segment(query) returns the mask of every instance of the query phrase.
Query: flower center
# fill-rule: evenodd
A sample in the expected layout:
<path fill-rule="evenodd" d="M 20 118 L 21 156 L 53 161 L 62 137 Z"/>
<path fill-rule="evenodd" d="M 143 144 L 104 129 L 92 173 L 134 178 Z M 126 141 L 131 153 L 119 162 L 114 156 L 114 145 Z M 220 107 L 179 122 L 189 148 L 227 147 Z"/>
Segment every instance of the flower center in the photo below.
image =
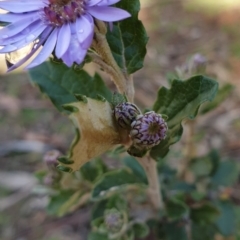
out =
<path fill-rule="evenodd" d="M 150 123 L 148 129 L 148 133 L 152 135 L 158 133 L 160 131 L 161 127 L 162 126 L 158 124 L 160 123 L 154 122 L 152 123 Z"/>
<path fill-rule="evenodd" d="M 47 24 L 57 27 L 61 26 L 66 23 L 75 22 L 78 17 L 85 13 L 85 4 L 86 0 L 49 0 L 49 5 L 43 8 L 44 19 Z"/>

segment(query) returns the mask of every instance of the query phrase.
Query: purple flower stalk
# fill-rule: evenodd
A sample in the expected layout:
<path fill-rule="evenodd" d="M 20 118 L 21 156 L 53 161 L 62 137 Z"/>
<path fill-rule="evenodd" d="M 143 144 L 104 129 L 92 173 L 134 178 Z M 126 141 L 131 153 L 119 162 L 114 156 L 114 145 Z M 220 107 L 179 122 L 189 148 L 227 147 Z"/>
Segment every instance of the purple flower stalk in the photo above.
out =
<path fill-rule="evenodd" d="M 32 68 L 44 62 L 51 54 L 54 51 L 57 58 L 62 59 L 67 66 L 71 66 L 74 62 L 80 64 L 84 59 L 88 49 L 92 43 L 94 32 L 94 18 L 107 22 L 113 22 L 127 18 L 131 15 L 124 10 L 109 6 L 121 0 L 7 0 L 5 1 L 0 1 L 0 8 L 9 12 L 5 14 L 0 14 L 0 21 L 10 23 L 10 24 L 0 30 L 0 46 L 2 46 L 0 53 L 9 53 L 18 50 L 31 43 L 34 42 L 31 52 L 14 65 L 7 70 L 9 71 L 14 70 L 25 62 L 42 46 L 43 46 L 40 52 L 26 68 Z"/>
<path fill-rule="evenodd" d="M 136 119 L 136 120 L 132 122 L 131 127 L 130 135 L 134 146 L 140 149 L 147 149 L 151 148 L 156 145 L 157 145 L 166 137 L 166 133 L 168 129 L 167 125 L 165 121 L 160 114 L 158 114 L 153 111 L 149 112 L 148 112 L 143 115 L 139 115 Z"/>

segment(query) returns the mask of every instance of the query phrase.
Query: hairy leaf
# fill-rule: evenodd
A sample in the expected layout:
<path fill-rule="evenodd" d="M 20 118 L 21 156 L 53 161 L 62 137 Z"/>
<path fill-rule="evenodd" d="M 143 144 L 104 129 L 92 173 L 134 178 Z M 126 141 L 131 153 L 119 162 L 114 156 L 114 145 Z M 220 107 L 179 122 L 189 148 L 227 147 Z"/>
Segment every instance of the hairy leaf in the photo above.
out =
<path fill-rule="evenodd" d="M 99 95 L 105 98 L 110 102 L 112 96 L 110 91 L 105 85 L 103 81 L 100 76 L 96 73 L 92 78 L 88 73 L 83 70 L 76 70 L 68 67 L 62 63 L 50 61 L 42 64 L 34 68 L 29 71 L 31 79 L 40 89 L 43 93 L 47 95 L 59 111 L 63 111 L 62 105 L 76 101 L 77 101 L 75 94 L 81 94 L 96 99 Z"/>
<path fill-rule="evenodd" d="M 92 192 L 92 199 L 97 200 L 106 197 L 108 193 L 114 192 L 118 190 L 123 189 L 121 188 L 127 186 L 130 184 L 144 184 L 140 179 L 128 170 L 126 169 L 120 169 L 118 170 L 114 170 L 110 172 L 105 173 L 102 177 L 96 184 Z"/>
<path fill-rule="evenodd" d="M 118 7 L 124 9 L 130 13 L 131 17 L 127 19 L 114 23 L 113 29 L 112 31 L 108 31 L 107 35 L 107 39 L 110 47 L 112 51 L 114 57 L 121 69 L 122 69 L 129 74 L 133 73 L 138 70 L 142 68 L 144 59 L 146 52 L 146 46 L 148 38 L 144 27 L 142 23 L 138 18 L 138 13 L 140 9 L 140 5 L 139 0 L 122 0 L 115 5 Z"/>
<path fill-rule="evenodd" d="M 196 115 L 201 104 L 207 101 L 211 101 L 215 96 L 217 92 L 218 87 L 218 83 L 216 81 L 204 76 L 196 76 L 184 81 L 174 80 L 170 89 L 163 87 L 159 90 L 157 99 L 153 107 L 154 111 L 168 116 L 167 122 L 169 130 L 168 130 L 166 139 L 164 140 L 158 145 L 151 150 L 150 154 L 153 158 L 157 159 L 162 158 L 167 154 L 169 150 L 169 146 L 177 142 L 181 137 L 183 129 L 181 123 L 183 119 L 188 118 L 193 119 Z"/>

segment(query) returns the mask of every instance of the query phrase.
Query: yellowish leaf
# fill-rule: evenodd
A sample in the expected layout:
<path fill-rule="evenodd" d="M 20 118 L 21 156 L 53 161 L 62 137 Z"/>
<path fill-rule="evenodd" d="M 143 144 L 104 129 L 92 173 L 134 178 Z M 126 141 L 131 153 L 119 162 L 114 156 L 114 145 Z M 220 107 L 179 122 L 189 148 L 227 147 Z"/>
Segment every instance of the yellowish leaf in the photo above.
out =
<path fill-rule="evenodd" d="M 106 100 L 105 102 L 89 98 L 85 98 L 85 101 L 76 102 L 65 105 L 70 108 L 74 108 L 75 111 L 71 113 L 69 117 L 73 122 L 76 127 L 77 132 L 77 136 L 72 145 L 69 156 L 64 160 L 60 161 L 60 168 L 64 169 L 70 172 L 78 170 L 84 164 L 89 161 L 93 158 L 101 154 L 110 149 L 115 145 L 121 142 L 119 133 L 114 121 L 110 104 Z"/>

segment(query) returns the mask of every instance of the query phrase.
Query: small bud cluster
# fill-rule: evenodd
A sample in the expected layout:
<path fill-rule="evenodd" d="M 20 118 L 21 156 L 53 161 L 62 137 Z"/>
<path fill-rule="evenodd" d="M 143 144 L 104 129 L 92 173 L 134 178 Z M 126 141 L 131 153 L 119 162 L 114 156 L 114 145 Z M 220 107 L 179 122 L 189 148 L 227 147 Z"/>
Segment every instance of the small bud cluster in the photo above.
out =
<path fill-rule="evenodd" d="M 123 225 L 123 220 L 122 215 L 119 211 L 115 209 L 112 209 L 105 212 L 104 221 L 106 227 L 109 232 L 114 233 L 119 232 Z"/>
<path fill-rule="evenodd" d="M 130 128 L 131 124 L 141 112 L 140 111 L 137 107 L 137 106 L 133 104 L 128 102 L 124 102 L 117 105 L 114 110 L 114 115 L 117 122 L 119 126 L 125 129 L 126 129 Z"/>
<path fill-rule="evenodd" d="M 57 184 L 60 177 L 61 177 L 61 173 L 58 171 L 56 167 L 57 167 L 59 163 L 58 162 L 58 157 L 62 154 L 57 150 L 51 150 L 53 151 L 49 151 L 45 154 L 43 159 L 47 166 L 49 171 L 48 170 L 48 174 L 45 176 L 43 181 L 45 185 L 50 186 L 54 186 L 55 184 L 56 182 Z"/>
<path fill-rule="evenodd" d="M 136 119 L 136 120 L 132 122 L 131 127 L 130 135 L 132 139 L 133 143 L 133 145 L 140 148 L 140 149 L 144 148 L 148 149 L 153 147 L 161 142 L 161 140 L 165 139 L 167 130 L 168 129 L 167 125 L 165 121 L 160 114 L 158 114 L 153 111 L 149 112 L 148 112 L 143 115 L 139 115 Z"/>
<path fill-rule="evenodd" d="M 121 103 L 116 106 L 114 110 L 114 115 L 117 122 L 120 127 L 130 130 L 130 136 L 133 142 L 133 146 L 139 149 L 149 149 L 159 144 L 161 140 L 165 139 L 166 135 L 168 129 L 167 124 L 160 114 L 158 114 L 153 111 L 148 112 L 142 115 L 136 105 L 128 102 L 124 102 L 126 103 Z"/>

